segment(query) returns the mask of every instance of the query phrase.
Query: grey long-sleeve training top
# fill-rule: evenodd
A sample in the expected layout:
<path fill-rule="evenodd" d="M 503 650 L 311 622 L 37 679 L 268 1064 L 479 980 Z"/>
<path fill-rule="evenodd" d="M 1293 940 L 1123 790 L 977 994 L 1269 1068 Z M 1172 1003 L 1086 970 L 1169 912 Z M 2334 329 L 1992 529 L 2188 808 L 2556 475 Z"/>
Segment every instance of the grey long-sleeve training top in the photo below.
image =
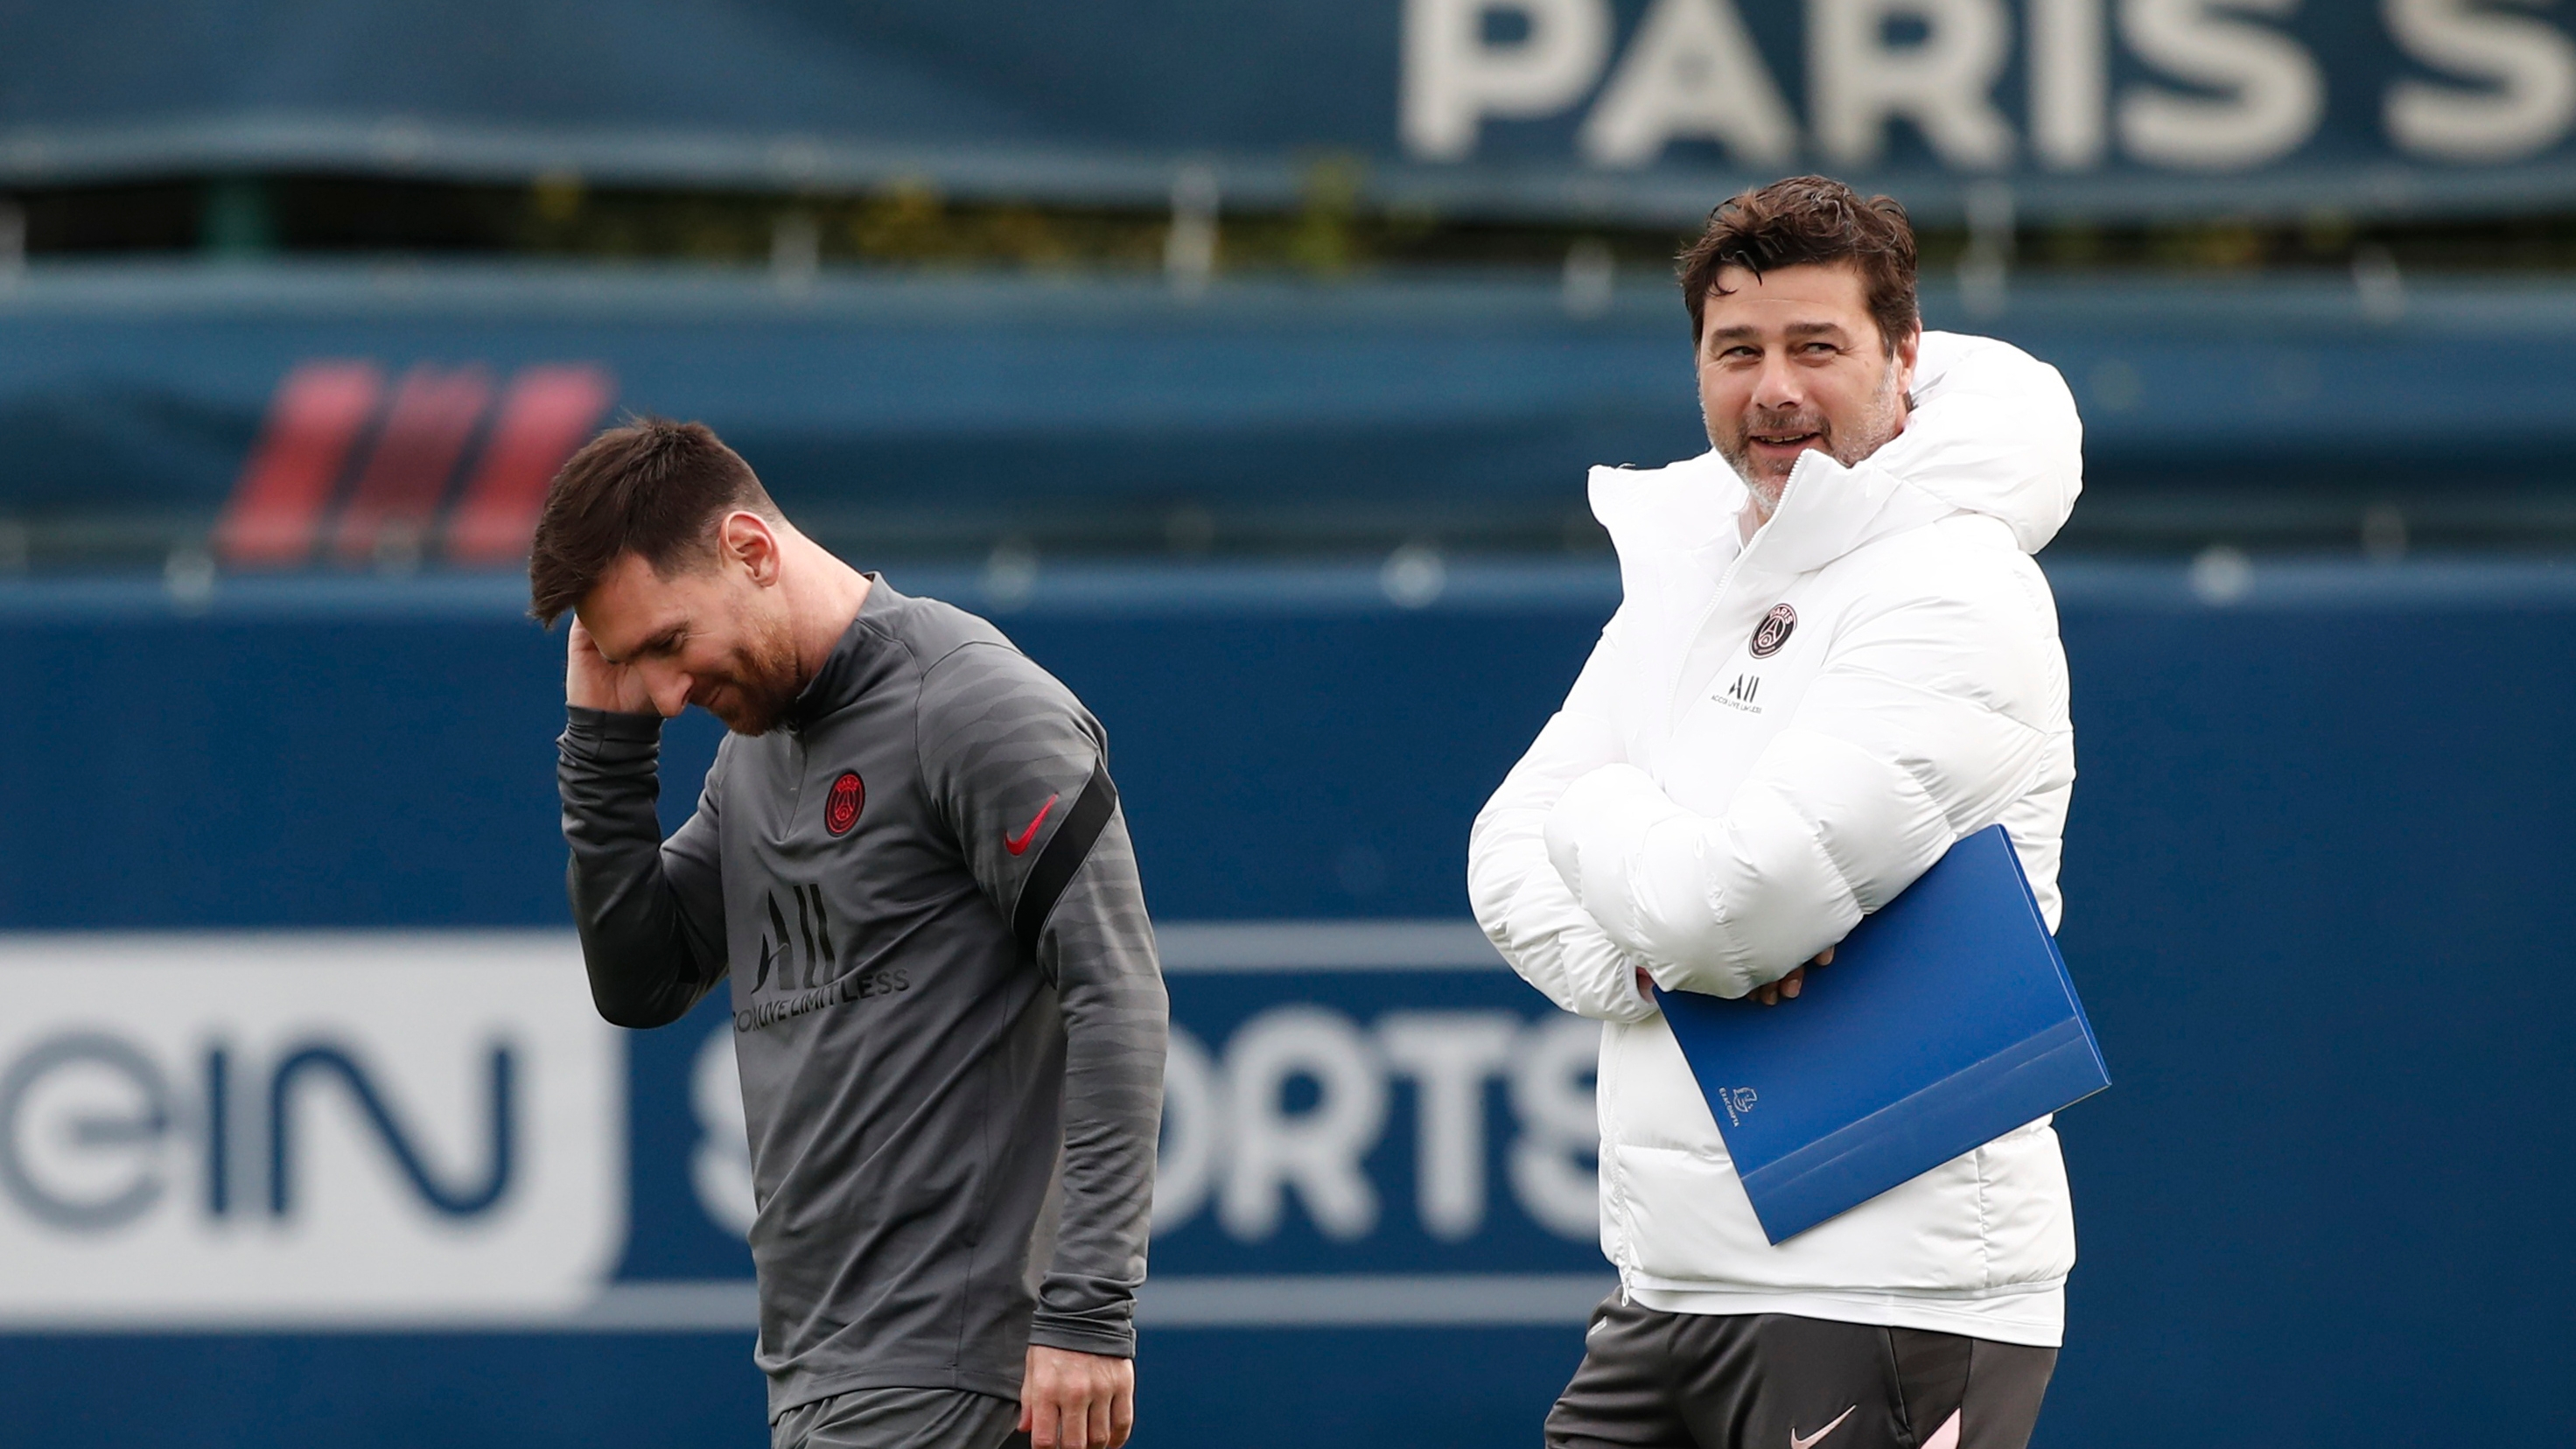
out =
<path fill-rule="evenodd" d="M 1017 1398 L 1027 1343 L 1111 1355 L 1133 1354 L 1132 1301 L 1143 1279 L 1167 1027 L 1167 998 L 1101 728 L 1070 692 L 981 619 L 874 581 L 860 613 L 778 730 L 724 739 L 695 815 L 665 842 L 655 814 L 660 719 L 574 708 L 559 747 L 570 890 L 597 1007 L 610 1022 L 642 1028 L 673 1022 L 728 978 L 759 1210 L 750 1234 L 760 1285 L 759 1363 L 770 1378 L 770 1413 L 866 1387 L 952 1387 Z"/>

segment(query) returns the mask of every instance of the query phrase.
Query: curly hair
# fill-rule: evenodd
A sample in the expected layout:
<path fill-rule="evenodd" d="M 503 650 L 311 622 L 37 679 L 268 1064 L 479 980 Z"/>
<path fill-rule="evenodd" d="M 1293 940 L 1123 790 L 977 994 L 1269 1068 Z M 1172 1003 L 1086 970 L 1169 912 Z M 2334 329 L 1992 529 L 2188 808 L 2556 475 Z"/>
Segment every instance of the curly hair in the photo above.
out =
<path fill-rule="evenodd" d="M 1740 193 L 1712 210 L 1703 234 L 1678 257 L 1677 269 L 1695 346 L 1702 332 L 1706 300 L 1727 293 L 1716 284 L 1724 267 L 1741 267 L 1759 276 L 1770 270 L 1805 264 L 1852 264 L 1862 279 L 1866 305 L 1891 356 L 1900 340 L 1919 328 L 1916 240 L 1903 206 L 1885 195 L 1862 199 L 1850 186 L 1823 176 L 1793 177 Z"/>

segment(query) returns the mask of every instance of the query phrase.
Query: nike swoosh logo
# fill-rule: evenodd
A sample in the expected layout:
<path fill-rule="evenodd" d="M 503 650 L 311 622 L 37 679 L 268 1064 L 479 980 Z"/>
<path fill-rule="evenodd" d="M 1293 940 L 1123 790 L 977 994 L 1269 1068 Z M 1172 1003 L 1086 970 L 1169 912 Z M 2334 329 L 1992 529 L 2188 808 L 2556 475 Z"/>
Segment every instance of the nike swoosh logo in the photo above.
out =
<path fill-rule="evenodd" d="M 1790 1436 L 1792 1449 L 1809 1449 L 1839 1428 L 1857 1408 L 1856 1404 L 1847 1409 L 1830 1423 L 1810 1436 L 1801 1437 L 1791 1427 Z"/>
<path fill-rule="evenodd" d="M 1031 845 L 1038 830 L 1061 796 L 1051 795 L 1023 832 L 1015 837 L 1006 837 L 1005 844 L 1007 850 L 1014 857 L 1024 854 Z"/>

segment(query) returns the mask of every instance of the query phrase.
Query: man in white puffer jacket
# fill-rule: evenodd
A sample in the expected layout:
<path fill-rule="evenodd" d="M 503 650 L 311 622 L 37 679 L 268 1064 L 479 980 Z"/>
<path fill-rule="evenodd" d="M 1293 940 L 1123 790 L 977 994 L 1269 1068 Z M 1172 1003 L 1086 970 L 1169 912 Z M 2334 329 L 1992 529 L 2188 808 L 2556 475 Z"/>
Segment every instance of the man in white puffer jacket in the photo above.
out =
<path fill-rule="evenodd" d="M 2057 861 L 2074 772 L 2067 678 L 2050 588 L 2031 557 L 2064 523 L 2080 486 L 2080 422 L 2058 373 L 2004 343 L 1919 330 L 1911 232 L 1897 204 L 1809 176 L 1746 193 L 1721 206 L 1682 263 L 1711 454 L 1657 470 L 1594 469 L 1590 501 L 1618 549 L 1625 598 L 1565 702 L 1475 822 L 1468 874 L 1478 920 L 1516 970 L 1564 1009 L 1605 1022 L 1598 1077 L 1602 1243 L 1623 1285 L 1594 1315 L 1583 1365 L 1548 1419 L 1548 1444 L 1767 1449 L 2021 1449 L 2054 1366 L 2074 1248 L 2067 1180 L 2049 1122 L 2033 1122 L 1776 1247 L 1764 1238 L 1709 1111 L 1645 983 L 1794 1008 L 1804 969 L 1969 833 L 2003 822 L 2052 930 L 2058 920 Z"/>

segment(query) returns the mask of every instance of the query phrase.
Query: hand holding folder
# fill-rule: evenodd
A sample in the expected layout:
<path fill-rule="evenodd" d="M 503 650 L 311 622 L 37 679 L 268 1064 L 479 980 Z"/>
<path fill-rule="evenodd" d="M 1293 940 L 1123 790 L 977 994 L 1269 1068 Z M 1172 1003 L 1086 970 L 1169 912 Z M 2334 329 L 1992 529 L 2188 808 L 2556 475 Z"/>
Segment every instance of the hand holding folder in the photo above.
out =
<path fill-rule="evenodd" d="M 1907 890 L 1861 922 L 1835 949 L 1832 966 L 1808 975 L 1798 999 L 1775 1009 L 1688 992 L 1656 991 L 1669 1025 L 1703 1093 L 1766 1235 L 1775 1244 L 2010 1131 L 2110 1085 L 2097 1044 L 2005 831 L 1999 824 L 1963 839 Z"/>

